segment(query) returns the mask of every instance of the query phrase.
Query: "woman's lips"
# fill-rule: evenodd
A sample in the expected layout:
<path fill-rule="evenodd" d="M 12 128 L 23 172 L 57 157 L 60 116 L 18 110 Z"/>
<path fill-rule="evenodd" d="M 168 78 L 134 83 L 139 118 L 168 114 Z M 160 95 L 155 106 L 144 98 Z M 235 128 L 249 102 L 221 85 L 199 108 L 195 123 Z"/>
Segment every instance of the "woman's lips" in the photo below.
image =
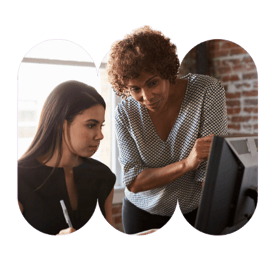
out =
<path fill-rule="evenodd" d="M 98 149 L 99 145 L 97 146 L 89 146 L 90 149 L 94 151 L 96 151 Z"/>
<path fill-rule="evenodd" d="M 157 107 L 160 101 L 160 100 L 157 101 L 151 104 L 145 104 L 145 107 L 152 108 L 153 108 Z"/>

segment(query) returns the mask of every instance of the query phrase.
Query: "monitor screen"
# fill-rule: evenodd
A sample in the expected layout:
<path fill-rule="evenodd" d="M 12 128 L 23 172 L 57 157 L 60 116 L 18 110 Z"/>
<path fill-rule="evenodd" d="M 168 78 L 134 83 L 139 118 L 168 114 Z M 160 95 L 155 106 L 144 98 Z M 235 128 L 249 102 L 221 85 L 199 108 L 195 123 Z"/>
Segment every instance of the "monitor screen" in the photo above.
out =
<path fill-rule="evenodd" d="M 206 176 L 202 192 L 200 205 L 198 210 L 195 227 L 202 232 L 214 235 L 221 235 L 231 233 L 239 229 L 247 223 L 253 214 L 256 208 L 258 192 L 258 136 L 214 136 L 211 147 L 207 168 Z"/>

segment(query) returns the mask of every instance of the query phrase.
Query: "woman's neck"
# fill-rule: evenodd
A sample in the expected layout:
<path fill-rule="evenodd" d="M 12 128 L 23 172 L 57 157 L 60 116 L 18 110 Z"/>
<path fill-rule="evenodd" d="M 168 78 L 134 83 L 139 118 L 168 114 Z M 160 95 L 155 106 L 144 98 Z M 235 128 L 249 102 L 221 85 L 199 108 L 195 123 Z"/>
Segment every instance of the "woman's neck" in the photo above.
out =
<path fill-rule="evenodd" d="M 62 154 L 61 158 L 57 167 L 67 168 L 71 168 L 79 166 L 82 162 L 83 164 L 83 158 L 77 155 L 74 155 L 69 152 L 66 152 L 66 150 L 62 152 Z M 51 158 L 47 161 L 48 157 L 49 159 L 49 154 L 48 154 L 41 156 L 38 157 L 37 160 L 47 166 L 54 167 L 55 167 L 56 163 L 58 159 L 58 154 L 57 150 L 56 150 Z"/>
<path fill-rule="evenodd" d="M 185 95 L 186 90 L 187 88 L 188 80 L 180 79 L 176 79 L 176 83 L 170 86 L 169 95 L 169 97 L 167 102 L 162 111 L 163 115 L 164 114 L 176 105 L 179 104 L 181 105 L 181 103 Z"/>

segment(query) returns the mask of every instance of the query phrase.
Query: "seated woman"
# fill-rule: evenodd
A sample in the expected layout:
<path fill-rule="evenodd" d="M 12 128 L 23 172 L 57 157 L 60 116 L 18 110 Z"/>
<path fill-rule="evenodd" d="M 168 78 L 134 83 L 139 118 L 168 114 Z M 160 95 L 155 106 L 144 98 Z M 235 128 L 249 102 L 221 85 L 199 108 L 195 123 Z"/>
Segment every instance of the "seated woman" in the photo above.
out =
<path fill-rule="evenodd" d="M 57 86 L 46 99 L 41 114 L 38 129 L 30 146 L 23 156 L 18 160 L 18 199 L 20 208 L 27 222 L 41 232 L 53 235 L 71 233 L 85 225 L 92 216 L 98 199 L 100 208 L 107 221 L 112 225 L 112 205 L 114 186 L 116 178 L 109 168 L 100 162 L 90 158 L 97 150 L 103 137 L 102 128 L 105 118 L 105 110 L 106 106 L 104 100 L 93 87 L 77 81 L 67 81 Z M 61 205 L 60 200 L 64 201 L 73 227 L 68 228 Z"/>
<path fill-rule="evenodd" d="M 224 89 L 219 81 L 209 76 L 190 74 L 182 78 L 177 78 L 179 67 L 179 62 L 176 52 L 176 46 L 160 32 L 152 30 L 149 26 L 145 26 L 124 37 L 124 39 L 113 44 L 110 53 L 107 68 L 109 81 L 117 95 L 125 99 L 118 105 L 115 116 L 116 132 L 120 154 L 119 159 L 124 171 L 125 197 L 123 204 L 122 219 L 125 232 L 131 234 L 161 228 L 172 217 L 178 199 L 181 210 L 185 217 L 193 225 L 195 221 L 196 212 L 199 205 L 203 181 L 205 176 L 206 164 L 213 135 L 227 135 L 227 120 L 225 94 Z"/>

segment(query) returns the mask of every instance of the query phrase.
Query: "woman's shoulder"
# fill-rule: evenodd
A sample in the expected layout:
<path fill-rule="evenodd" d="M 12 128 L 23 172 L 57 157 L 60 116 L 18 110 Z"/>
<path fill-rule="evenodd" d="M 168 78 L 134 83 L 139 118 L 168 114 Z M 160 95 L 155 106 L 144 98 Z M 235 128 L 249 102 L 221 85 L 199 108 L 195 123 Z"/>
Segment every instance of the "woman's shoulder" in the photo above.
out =
<path fill-rule="evenodd" d="M 19 160 L 18 163 L 18 174 L 21 175 L 27 174 L 28 175 L 30 173 L 34 173 L 38 172 L 38 174 L 40 170 L 44 168 L 43 167 L 36 159 L 25 159 L 23 160 Z"/>
<path fill-rule="evenodd" d="M 104 176 L 111 176 L 111 177 L 115 176 L 115 175 L 108 166 L 98 160 L 91 158 L 86 158 L 85 161 L 86 162 L 89 164 L 92 169 L 98 171 L 96 172 L 100 172 L 99 175 Z"/>
<path fill-rule="evenodd" d="M 20 160 L 18 163 L 18 198 L 20 202 L 24 205 L 25 200 L 30 193 L 41 185 L 47 178 L 52 170 L 51 168 L 42 165 L 37 161 L 34 159 L 27 159 L 29 160 L 23 159 L 25 160 Z"/>
<path fill-rule="evenodd" d="M 193 85 L 205 85 L 209 84 L 209 85 L 218 83 L 221 82 L 217 79 L 209 75 L 198 74 L 194 74 L 190 73 L 182 78 L 184 79 L 184 78 L 188 79 L 189 83 Z"/>
<path fill-rule="evenodd" d="M 217 79 L 211 76 L 207 75 L 195 74 L 191 74 L 191 73 L 184 77 L 188 79 L 188 95 L 190 98 L 194 98 L 198 99 L 199 98 L 204 98 L 205 94 L 211 93 L 215 94 L 217 90 L 219 90 L 221 86 L 221 82 Z"/>
<path fill-rule="evenodd" d="M 116 113 L 120 115 L 126 114 L 124 115 L 130 114 L 128 113 L 135 111 L 133 112 L 138 111 L 139 105 L 139 103 L 130 96 L 126 99 L 124 99 L 119 103 L 118 104 L 116 108 Z"/>

